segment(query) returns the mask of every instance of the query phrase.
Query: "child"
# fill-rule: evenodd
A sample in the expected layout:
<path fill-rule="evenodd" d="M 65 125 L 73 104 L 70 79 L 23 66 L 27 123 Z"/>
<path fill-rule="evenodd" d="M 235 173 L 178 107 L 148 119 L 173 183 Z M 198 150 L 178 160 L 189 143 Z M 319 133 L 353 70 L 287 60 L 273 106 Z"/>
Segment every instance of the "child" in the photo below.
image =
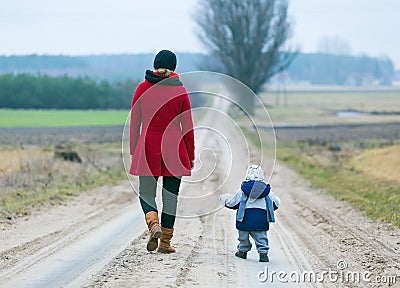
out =
<path fill-rule="evenodd" d="M 247 252 L 251 250 L 251 244 L 249 240 L 249 234 L 255 242 L 259 256 L 259 262 L 269 262 L 268 254 L 269 250 L 267 232 L 269 229 L 269 223 L 275 222 L 274 211 L 280 206 L 280 200 L 270 189 L 270 185 L 263 182 L 264 178 L 263 171 L 261 167 L 257 165 L 251 165 L 247 170 L 245 180 L 241 183 L 241 188 L 235 195 L 223 194 L 220 197 L 220 201 L 228 208 L 238 210 L 236 216 L 236 226 L 239 236 L 238 238 L 239 242 L 235 256 L 243 259 L 247 259 Z"/>

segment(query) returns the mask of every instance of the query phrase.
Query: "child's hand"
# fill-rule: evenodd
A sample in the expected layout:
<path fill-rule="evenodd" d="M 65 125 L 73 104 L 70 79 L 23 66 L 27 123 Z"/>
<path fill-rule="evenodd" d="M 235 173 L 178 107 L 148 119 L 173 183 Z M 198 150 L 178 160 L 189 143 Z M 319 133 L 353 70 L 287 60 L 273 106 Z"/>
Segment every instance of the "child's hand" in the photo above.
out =
<path fill-rule="evenodd" d="M 232 197 L 230 194 L 226 193 L 219 196 L 219 201 L 223 204 L 225 205 L 226 201 Z"/>
<path fill-rule="evenodd" d="M 279 208 L 280 204 L 281 200 L 280 202 L 280 198 L 275 195 L 275 193 L 274 193 L 271 191 L 270 190 L 269 196 L 273 203 L 274 209 L 275 210 L 277 210 Z"/>

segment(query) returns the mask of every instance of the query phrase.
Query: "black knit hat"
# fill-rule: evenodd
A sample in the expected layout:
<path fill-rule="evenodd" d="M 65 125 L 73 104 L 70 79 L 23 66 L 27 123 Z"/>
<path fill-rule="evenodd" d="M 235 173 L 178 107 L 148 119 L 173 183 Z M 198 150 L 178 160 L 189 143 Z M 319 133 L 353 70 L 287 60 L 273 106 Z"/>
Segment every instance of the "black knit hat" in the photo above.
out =
<path fill-rule="evenodd" d="M 176 69 L 177 61 L 176 55 L 172 52 L 168 50 L 162 50 L 155 56 L 154 63 L 154 68 L 156 69 L 161 68 L 165 68 L 173 71 Z"/>

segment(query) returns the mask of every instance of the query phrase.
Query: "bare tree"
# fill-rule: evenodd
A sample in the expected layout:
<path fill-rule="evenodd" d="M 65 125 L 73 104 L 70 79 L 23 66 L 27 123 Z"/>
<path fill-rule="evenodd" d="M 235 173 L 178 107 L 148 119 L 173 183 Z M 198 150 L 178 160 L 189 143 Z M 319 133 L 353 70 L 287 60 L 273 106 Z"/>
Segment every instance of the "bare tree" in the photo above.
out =
<path fill-rule="evenodd" d="M 256 93 L 260 92 L 262 85 L 274 75 L 280 72 L 289 65 L 295 54 L 282 51 L 290 33 L 290 24 L 288 18 L 288 2 L 284 0 L 201 0 L 200 9 L 196 16 L 196 20 L 201 30 L 200 38 L 205 45 L 210 48 L 212 55 L 218 58 L 222 64 L 225 73 L 241 81 L 248 86 Z M 246 99 L 239 99 L 241 107 L 251 114 L 254 114 L 254 96 Z"/>

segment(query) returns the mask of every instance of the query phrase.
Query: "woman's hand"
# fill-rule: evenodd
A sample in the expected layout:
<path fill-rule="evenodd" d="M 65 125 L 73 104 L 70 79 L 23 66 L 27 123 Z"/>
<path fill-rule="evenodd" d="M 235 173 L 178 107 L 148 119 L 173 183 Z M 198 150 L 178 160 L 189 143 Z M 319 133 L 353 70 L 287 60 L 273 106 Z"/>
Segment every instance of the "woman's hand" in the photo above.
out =
<path fill-rule="evenodd" d="M 194 160 L 190 160 L 190 166 L 192 170 L 194 167 Z"/>

